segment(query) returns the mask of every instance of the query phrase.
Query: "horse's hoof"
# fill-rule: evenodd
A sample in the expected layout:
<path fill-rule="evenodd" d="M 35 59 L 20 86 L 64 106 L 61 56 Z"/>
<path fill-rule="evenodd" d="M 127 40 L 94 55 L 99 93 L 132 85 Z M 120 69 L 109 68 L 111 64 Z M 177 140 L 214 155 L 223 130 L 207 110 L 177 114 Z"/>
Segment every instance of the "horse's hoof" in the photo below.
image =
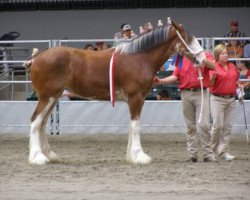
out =
<path fill-rule="evenodd" d="M 127 156 L 127 160 L 129 163 L 136 164 L 150 164 L 152 160 L 152 158 L 143 152 L 138 153 L 136 156 Z"/>
<path fill-rule="evenodd" d="M 48 155 L 48 158 L 50 162 L 58 162 L 59 160 L 59 159 L 56 153 L 52 151 L 50 151 Z"/>
<path fill-rule="evenodd" d="M 45 155 L 41 153 L 37 153 L 33 158 L 30 156 L 29 161 L 30 164 L 35 165 L 43 165 L 49 162 L 49 160 Z"/>

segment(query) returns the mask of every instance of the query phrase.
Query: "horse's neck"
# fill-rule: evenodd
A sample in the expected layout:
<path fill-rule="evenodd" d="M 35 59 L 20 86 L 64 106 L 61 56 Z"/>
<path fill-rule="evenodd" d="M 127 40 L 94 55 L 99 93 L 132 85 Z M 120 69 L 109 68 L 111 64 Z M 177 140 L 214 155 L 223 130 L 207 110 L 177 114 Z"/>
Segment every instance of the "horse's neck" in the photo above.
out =
<path fill-rule="evenodd" d="M 146 53 L 148 54 L 147 58 L 149 58 L 149 61 L 152 66 L 153 67 L 155 72 L 157 72 L 169 58 L 172 51 L 167 43 L 163 43 L 165 44 L 160 45 L 157 47 L 152 48 L 151 50 Z"/>

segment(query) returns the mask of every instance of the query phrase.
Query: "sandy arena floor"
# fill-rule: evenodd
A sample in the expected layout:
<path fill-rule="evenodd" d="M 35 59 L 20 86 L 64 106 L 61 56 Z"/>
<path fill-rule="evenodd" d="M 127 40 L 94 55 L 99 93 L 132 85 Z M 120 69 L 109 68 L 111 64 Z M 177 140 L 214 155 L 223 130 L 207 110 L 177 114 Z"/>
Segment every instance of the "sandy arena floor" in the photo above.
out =
<path fill-rule="evenodd" d="M 202 156 L 199 157 L 199 162 L 193 163 L 187 161 L 187 157 L 185 137 L 183 134 L 170 134 L 162 135 L 156 134 L 146 135 L 142 135 L 142 144 L 144 151 L 154 158 L 152 164 L 140 166 L 128 164 L 125 160 L 125 154 L 127 143 L 127 135 L 69 135 L 49 136 L 49 140 L 52 148 L 58 155 L 61 159 L 59 163 L 49 164 L 42 166 L 31 166 L 28 162 L 28 135 L 0 134 L 0 200 L 48 200 L 52 199 L 69 200 L 94 200 L 98 199 L 117 200 L 121 199 L 140 200 L 161 200 L 166 199 L 183 200 L 226 200 L 250 199 L 250 145 L 247 145 L 244 135 L 233 135 L 231 145 L 231 153 L 238 158 L 231 162 L 220 160 L 216 163 L 206 163 L 202 162 Z"/>

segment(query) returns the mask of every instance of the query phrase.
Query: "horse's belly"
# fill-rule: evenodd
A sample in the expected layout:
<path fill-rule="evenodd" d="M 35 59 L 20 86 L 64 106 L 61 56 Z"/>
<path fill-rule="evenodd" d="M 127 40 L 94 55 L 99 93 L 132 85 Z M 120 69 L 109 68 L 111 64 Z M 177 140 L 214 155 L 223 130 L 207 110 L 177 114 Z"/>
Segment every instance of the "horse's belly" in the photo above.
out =
<path fill-rule="evenodd" d="M 122 101 L 127 101 L 127 97 L 124 93 L 123 90 L 116 90 L 115 93 L 114 97 L 115 95 L 115 100 Z"/>

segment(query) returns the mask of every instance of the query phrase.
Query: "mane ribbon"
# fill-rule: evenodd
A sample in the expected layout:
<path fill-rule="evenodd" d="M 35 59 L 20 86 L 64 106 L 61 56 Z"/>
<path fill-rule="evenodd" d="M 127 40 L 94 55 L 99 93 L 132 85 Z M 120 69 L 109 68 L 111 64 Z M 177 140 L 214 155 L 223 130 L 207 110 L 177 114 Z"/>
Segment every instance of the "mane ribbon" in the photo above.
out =
<path fill-rule="evenodd" d="M 115 103 L 114 105 L 114 66 L 116 58 L 116 51 L 114 51 L 111 58 L 110 63 L 109 71 L 109 75 L 110 91 L 110 98 L 112 103 L 112 107 L 114 107 Z"/>
<path fill-rule="evenodd" d="M 203 79 L 200 67 L 198 67 L 198 72 L 199 76 L 198 79 L 200 80 L 201 90 L 201 107 L 199 116 L 198 123 L 200 123 L 201 122 L 203 109 L 204 105 L 203 107 L 204 102 L 203 85 L 203 81 L 202 81 Z M 182 37 L 177 29 L 176 28 L 176 32 L 179 38 L 185 46 L 188 49 L 191 54 L 195 55 L 195 54 L 190 48 Z M 171 25 L 172 24 L 169 16 L 167 20 L 169 22 L 167 23 Z"/>

